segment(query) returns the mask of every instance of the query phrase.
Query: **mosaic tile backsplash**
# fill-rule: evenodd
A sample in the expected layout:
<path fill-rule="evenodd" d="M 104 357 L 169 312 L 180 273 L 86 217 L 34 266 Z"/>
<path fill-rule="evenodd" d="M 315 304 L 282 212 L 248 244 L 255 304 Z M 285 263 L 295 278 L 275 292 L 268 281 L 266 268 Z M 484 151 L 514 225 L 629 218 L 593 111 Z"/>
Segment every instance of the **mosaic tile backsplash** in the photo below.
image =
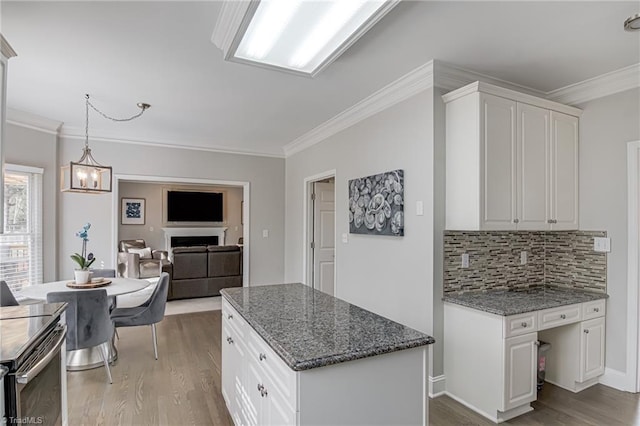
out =
<path fill-rule="evenodd" d="M 506 231 L 444 231 L 444 293 L 525 288 L 543 285 L 566 288 L 577 288 L 583 290 L 606 293 L 606 253 L 593 251 L 593 237 L 606 237 L 605 231 L 510 232 Z M 461 268 L 461 256 L 464 252 L 469 254 L 469 268 Z M 521 265 L 521 251 L 527 251 L 527 265 Z"/>

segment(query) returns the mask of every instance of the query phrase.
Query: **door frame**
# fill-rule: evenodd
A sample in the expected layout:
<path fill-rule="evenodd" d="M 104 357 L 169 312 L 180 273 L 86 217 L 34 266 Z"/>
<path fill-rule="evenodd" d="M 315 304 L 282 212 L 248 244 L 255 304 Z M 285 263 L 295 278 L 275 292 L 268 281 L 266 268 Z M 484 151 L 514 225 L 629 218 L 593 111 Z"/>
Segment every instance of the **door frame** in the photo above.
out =
<path fill-rule="evenodd" d="M 303 230 L 302 235 L 303 239 L 302 278 L 302 283 L 306 285 L 311 285 L 311 276 L 313 269 L 313 265 L 312 252 L 309 245 L 311 238 L 313 220 L 312 218 L 313 212 L 311 195 L 313 191 L 313 183 L 333 177 L 335 182 L 336 174 L 336 170 L 332 169 L 304 178 L 303 201 Z M 336 262 L 334 262 L 334 296 L 337 296 L 337 271 Z M 336 232 L 337 215 L 334 215 L 334 235 Z M 334 193 L 334 206 L 335 204 L 335 191 Z M 337 243 L 335 248 L 337 251 Z"/>
<path fill-rule="evenodd" d="M 628 246 L 627 279 L 628 283 L 627 292 L 627 386 L 627 390 L 634 393 L 640 391 L 640 359 L 639 355 L 640 345 L 640 230 L 640 187 L 638 183 L 640 179 L 640 141 L 627 142 L 628 186 Z"/>
<path fill-rule="evenodd" d="M 243 206 L 242 210 L 243 240 L 244 241 L 242 254 L 243 262 L 243 287 L 250 287 L 250 282 L 249 278 L 250 272 L 249 264 L 250 254 L 250 237 L 250 182 L 246 181 L 232 181 L 211 179 L 170 177 L 137 175 L 118 174 L 113 176 L 112 203 L 112 210 L 114 219 L 112 223 L 112 241 L 111 246 L 116 249 L 112 253 L 112 264 L 117 268 L 117 258 L 118 232 L 120 217 L 120 208 L 119 185 L 120 181 L 177 184 L 197 184 L 234 186 L 243 188 Z"/>

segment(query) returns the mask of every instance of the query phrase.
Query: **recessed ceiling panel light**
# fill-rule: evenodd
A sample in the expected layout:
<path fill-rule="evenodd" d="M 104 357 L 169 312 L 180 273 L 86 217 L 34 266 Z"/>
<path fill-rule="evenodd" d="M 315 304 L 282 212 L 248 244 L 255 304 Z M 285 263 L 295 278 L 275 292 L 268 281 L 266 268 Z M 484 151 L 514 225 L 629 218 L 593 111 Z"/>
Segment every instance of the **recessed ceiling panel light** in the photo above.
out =
<path fill-rule="evenodd" d="M 640 30 L 640 14 L 636 14 L 636 15 L 629 17 L 624 23 L 624 29 L 627 31 L 636 31 Z"/>
<path fill-rule="evenodd" d="M 313 76 L 336 59 L 351 45 L 396 5 L 400 0 L 325 0 L 321 1 L 299 0 L 262 0 L 252 2 L 226 56 L 227 59 L 255 64 L 265 67 L 274 68 L 305 75 Z"/>

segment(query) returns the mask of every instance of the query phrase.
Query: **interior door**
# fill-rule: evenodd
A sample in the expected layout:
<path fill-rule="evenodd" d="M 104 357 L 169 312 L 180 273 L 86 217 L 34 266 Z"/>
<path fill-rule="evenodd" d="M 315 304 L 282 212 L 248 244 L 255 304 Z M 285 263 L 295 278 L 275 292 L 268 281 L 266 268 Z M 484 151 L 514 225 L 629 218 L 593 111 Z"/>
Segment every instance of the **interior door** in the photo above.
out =
<path fill-rule="evenodd" d="M 313 253 L 313 273 L 312 277 L 313 287 L 330 295 L 334 295 L 335 241 L 335 186 L 334 182 L 314 182 L 314 209 L 313 224 L 314 224 L 312 245 Z"/>

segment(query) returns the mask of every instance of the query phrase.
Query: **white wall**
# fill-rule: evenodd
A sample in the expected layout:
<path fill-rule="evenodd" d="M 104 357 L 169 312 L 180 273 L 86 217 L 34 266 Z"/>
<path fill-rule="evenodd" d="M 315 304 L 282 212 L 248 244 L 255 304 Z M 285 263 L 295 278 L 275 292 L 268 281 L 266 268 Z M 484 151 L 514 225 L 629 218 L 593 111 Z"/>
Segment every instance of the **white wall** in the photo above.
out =
<path fill-rule="evenodd" d="M 627 273 L 627 142 L 640 139 L 640 90 L 636 89 L 609 96 L 580 105 L 584 112 L 580 120 L 580 228 L 586 230 L 606 230 L 611 240 L 611 251 L 607 256 L 607 292 L 610 296 L 607 307 L 606 342 L 606 367 L 623 372 L 626 370 Z"/>
<path fill-rule="evenodd" d="M 43 179 L 43 278 L 44 282 L 56 279 L 57 255 L 57 237 L 56 220 L 57 214 L 56 203 L 59 189 L 57 159 L 57 135 L 51 134 L 7 123 L 6 136 L 3 146 L 6 163 L 10 163 L 44 168 Z"/>
<path fill-rule="evenodd" d="M 424 332 L 432 334 L 433 238 L 433 209 L 431 205 L 433 182 L 433 90 L 428 90 L 391 107 L 311 147 L 288 158 L 286 162 L 286 214 L 285 281 L 290 282 L 303 281 L 303 182 L 305 178 L 332 169 L 336 169 L 336 296 L 340 298 Z M 349 232 L 348 219 L 348 180 L 401 168 L 405 174 L 405 237 L 393 237 L 349 234 L 349 243 L 341 243 L 341 234 Z M 424 216 L 416 216 L 415 207 L 418 200 L 426 202 Z"/>
<path fill-rule="evenodd" d="M 145 198 L 145 225 L 122 225 L 119 219 L 118 224 L 118 239 L 144 239 L 148 246 L 154 249 L 165 250 L 165 242 L 162 227 L 179 225 L 168 225 L 163 222 L 163 189 L 202 191 L 215 191 L 224 193 L 223 205 L 224 213 L 224 221 L 216 225 L 227 227 L 226 236 L 226 244 L 236 244 L 243 233 L 243 227 L 241 223 L 241 204 L 243 196 L 243 187 L 216 186 L 212 185 L 200 186 L 163 183 L 121 182 L 118 197 Z"/>

